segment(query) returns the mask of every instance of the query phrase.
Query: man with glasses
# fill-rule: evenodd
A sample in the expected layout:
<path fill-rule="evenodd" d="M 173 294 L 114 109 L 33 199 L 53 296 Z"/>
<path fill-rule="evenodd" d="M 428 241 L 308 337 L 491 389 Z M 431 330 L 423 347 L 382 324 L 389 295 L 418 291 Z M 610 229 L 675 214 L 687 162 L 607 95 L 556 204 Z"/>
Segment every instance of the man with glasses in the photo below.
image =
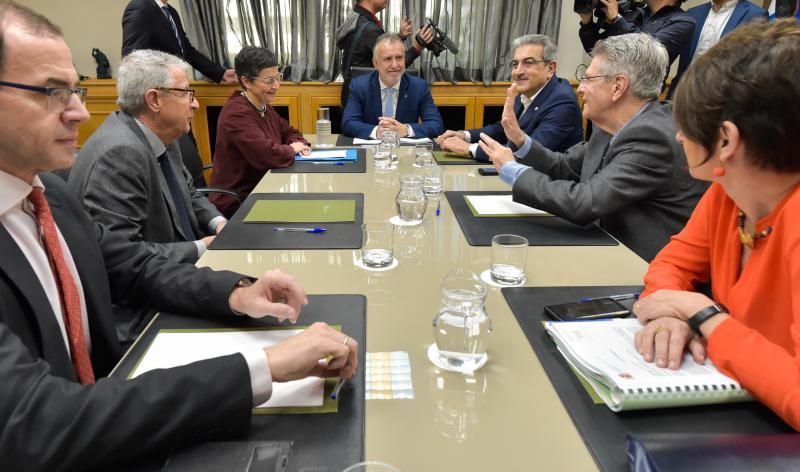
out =
<path fill-rule="evenodd" d="M 583 140 L 583 132 L 580 109 L 574 92 L 569 82 L 556 76 L 557 54 L 557 47 L 551 39 L 544 35 L 530 34 L 518 38 L 512 42 L 513 59 L 510 64 L 512 84 L 508 91 L 510 99 L 514 100 L 513 109 L 517 122 L 514 132 L 527 134 L 546 147 L 552 150 L 562 152 Z M 479 135 L 483 133 L 504 144 L 514 145 L 508 141 L 501 123 L 497 122 L 478 129 L 456 131 L 448 130 L 437 138 L 437 142 L 443 150 L 462 155 L 468 155 L 480 162 L 488 162 L 487 154 L 478 147 Z"/>
<path fill-rule="evenodd" d="M 305 139 L 300 131 L 294 128 L 272 107 L 281 84 L 282 76 L 278 68 L 276 56 L 266 48 L 247 46 L 238 53 L 234 60 L 236 73 L 242 89 L 233 92 L 226 102 L 218 119 L 212 179 L 212 186 L 232 189 L 243 197 L 248 196 L 268 170 L 292 166 L 296 154 L 309 155 L 310 143 Z M 223 214 L 230 217 L 238 207 L 233 198 L 220 194 L 211 196 L 211 200 Z"/>
<path fill-rule="evenodd" d="M 70 173 L 69 184 L 82 199 L 88 213 L 97 221 L 132 241 L 139 242 L 150 250 L 176 261 L 194 263 L 228 221 L 208 200 L 194 188 L 190 174 L 183 164 L 177 139 L 188 131 L 198 104 L 188 86 L 185 63 L 176 57 L 159 51 L 137 50 L 122 59 L 119 69 L 117 83 L 120 111 L 111 113 L 84 144 Z M 133 341 L 151 317 L 150 313 L 119 307 L 115 310 L 120 341 L 125 345 Z"/>
<path fill-rule="evenodd" d="M 613 37 L 597 42 L 589 68 L 579 70 L 579 91 L 584 99 L 583 116 L 595 123 L 595 130 L 588 142 L 576 144 L 564 153 L 551 151 L 526 135 L 516 135 L 512 132 L 516 118 L 513 112 L 513 101 L 506 99 L 502 122 L 509 138 L 518 149 L 515 153 L 487 135 L 481 135 L 480 145 L 500 172 L 500 177 L 512 186 L 513 200 L 540 209 L 580 225 L 595 222 L 648 262 L 683 227 L 707 185 L 690 177 L 682 148 L 675 139 L 676 130 L 671 116 L 672 104 L 658 101 L 668 58 L 665 48 L 651 36 L 641 32 Z"/>
<path fill-rule="evenodd" d="M 323 323 L 316 323 L 300 334 L 270 347 L 200 361 L 174 368 L 151 371 L 133 380 L 106 376 L 123 355 L 114 333 L 110 302 L 151 305 L 162 311 L 210 317 L 267 316 L 295 321 L 307 297 L 296 280 L 274 269 L 256 280 L 229 271 L 214 271 L 167 259 L 91 220 L 66 183 L 48 171 L 70 167 L 74 161 L 79 126 L 89 119 L 69 50 L 58 27 L 31 10 L 6 0 L 0 0 L 0 95 L 0 265 L 0 462 L 3 470 L 131 470 L 121 464 L 170 450 L 180 444 L 246 436 L 252 420 L 252 408 L 270 398 L 273 383 L 313 376 L 352 377 L 357 366 L 357 345 L 351 338 Z M 18 85 L 44 88 L 36 90 Z"/>

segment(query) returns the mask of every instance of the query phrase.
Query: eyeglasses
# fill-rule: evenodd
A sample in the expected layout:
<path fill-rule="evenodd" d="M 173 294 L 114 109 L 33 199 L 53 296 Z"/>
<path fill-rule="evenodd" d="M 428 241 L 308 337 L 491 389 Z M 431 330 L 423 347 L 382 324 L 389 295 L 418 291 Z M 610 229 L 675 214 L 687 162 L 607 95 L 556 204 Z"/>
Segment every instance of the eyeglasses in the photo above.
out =
<path fill-rule="evenodd" d="M 584 64 L 580 64 L 576 70 L 575 74 L 576 78 L 579 82 L 584 84 L 592 80 L 599 79 L 601 78 L 606 79 L 610 77 L 609 75 L 603 75 L 587 76 L 586 74 L 587 66 Z"/>
<path fill-rule="evenodd" d="M 522 60 L 521 62 L 516 60 L 512 60 L 509 65 L 512 70 L 520 66 L 527 68 L 539 63 L 546 64 L 552 62 L 552 61 L 543 60 L 539 60 L 532 57 L 529 57 Z"/>
<path fill-rule="evenodd" d="M 156 90 L 176 92 L 180 93 L 181 95 L 188 94 L 189 101 L 192 102 L 195 96 L 195 91 L 192 89 L 177 88 L 163 87 L 157 87 Z"/>
<path fill-rule="evenodd" d="M 86 97 L 88 92 L 87 88 L 80 87 L 76 88 L 56 87 L 46 87 L 23 84 L 4 81 L 0 81 L 0 86 L 15 88 L 43 94 L 47 97 L 45 105 L 45 110 L 60 113 L 65 110 L 69 103 L 73 94 L 77 95 L 81 103 L 85 103 Z"/>
<path fill-rule="evenodd" d="M 273 77 L 262 78 L 260 77 L 249 77 L 253 80 L 260 81 L 264 83 L 268 86 L 272 86 L 276 84 L 280 84 L 282 80 L 284 74 L 280 73 Z"/>

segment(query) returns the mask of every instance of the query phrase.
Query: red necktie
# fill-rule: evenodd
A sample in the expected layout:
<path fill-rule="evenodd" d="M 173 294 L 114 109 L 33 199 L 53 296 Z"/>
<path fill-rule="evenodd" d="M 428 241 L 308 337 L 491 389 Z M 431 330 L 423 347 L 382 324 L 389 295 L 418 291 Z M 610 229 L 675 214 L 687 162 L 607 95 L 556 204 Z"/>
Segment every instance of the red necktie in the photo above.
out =
<path fill-rule="evenodd" d="M 34 206 L 35 214 L 38 221 L 46 252 L 58 286 L 64 320 L 66 328 L 72 359 L 72 363 L 78 380 L 83 384 L 93 384 L 95 379 L 88 351 L 88 346 L 83 328 L 79 293 L 74 279 L 69 271 L 59 240 L 55 224 L 42 187 L 33 187 L 29 197 Z"/>

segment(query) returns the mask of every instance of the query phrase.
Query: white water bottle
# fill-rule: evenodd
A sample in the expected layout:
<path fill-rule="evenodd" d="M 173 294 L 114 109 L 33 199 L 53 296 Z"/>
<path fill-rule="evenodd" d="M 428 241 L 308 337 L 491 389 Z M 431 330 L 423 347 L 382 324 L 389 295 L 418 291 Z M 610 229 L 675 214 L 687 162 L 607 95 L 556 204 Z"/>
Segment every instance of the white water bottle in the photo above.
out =
<path fill-rule="evenodd" d="M 316 124 L 317 147 L 329 147 L 333 146 L 331 131 L 331 124 L 329 110 L 327 107 L 318 108 L 318 117 Z"/>

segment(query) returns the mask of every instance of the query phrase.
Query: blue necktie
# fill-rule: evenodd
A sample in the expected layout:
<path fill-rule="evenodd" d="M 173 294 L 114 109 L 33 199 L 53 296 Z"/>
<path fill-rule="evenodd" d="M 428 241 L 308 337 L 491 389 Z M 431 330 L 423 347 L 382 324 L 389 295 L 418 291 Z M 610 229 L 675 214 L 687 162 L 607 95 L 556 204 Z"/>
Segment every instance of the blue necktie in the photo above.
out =
<path fill-rule="evenodd" d="M 176 210 L 180 226 L 187 240 L 196 240 L 197 236 L 192 228 L 189 216 L 189 210 L 187 204 L 180 191 L 180 185 L 176 174 L 173 169 L 165 152 L 158 159 L 161 169 L 163 175 L 167 184 L 174 206 Z"/>
<path fill-rule="evenodd" d="M 394 108 L 394 104 L 393 100 L 394 90 L 393 88 L 385 88 L 384 91 L 383 114 L 384 117 L 389 117 L 394 118 L 395 113 Z"/>
<path fill-rule="evenodd" d="M 184 53 L 182 44 L 178 32 L 177 27 L 172 17 L 169 7 L 165 5 L 161 7 L 169 22 L 172 30 L 175 36 L 181 52 L 182 57 Z"/>

